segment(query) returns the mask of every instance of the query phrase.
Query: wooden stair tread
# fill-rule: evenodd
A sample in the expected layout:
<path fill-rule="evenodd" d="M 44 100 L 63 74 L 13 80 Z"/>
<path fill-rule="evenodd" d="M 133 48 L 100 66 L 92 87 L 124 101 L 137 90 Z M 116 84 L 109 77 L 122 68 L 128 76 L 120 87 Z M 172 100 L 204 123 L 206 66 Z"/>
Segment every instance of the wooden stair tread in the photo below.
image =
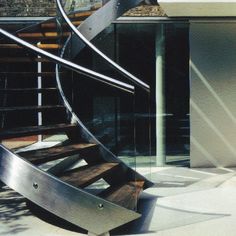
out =
<path fill-rule="evenodd" d="M 82 150 L 95 147 L 97 146 L 96 144 L 86 143 L 79 143 L 81 144 L 76 144 L 62 145 L 48 148 L 33 150 L 29 151 L 19 152 L 17 154 L 23 157 L 33 164 L 42 164 L 47 162 L 76 154 L 79 154 Z"/>
<path fill-rule="evenodd" d="M 78 18 L 85 17 L 87 17 L 91 15 L 96 11 L 92 10 L 91 11 L 79 12 L 68 15 L 70 16 L 68 17 L 72 19 L 72 21 L 76 21 L 76 22 L 80 21 L 81 22 Z M 41 29 L 46 29 L 55 28 L 57 27 L 57 23 L 55 22 L 48 22 L 46 23 L 42 23 L 41 25 Z M 65 25 L 67 24 L 62 24 Z"/>
<path fill-rule="evenodd" d="M 103 164 L 99 164 L 91 166 L 88 165 L 80 167 L 64 173 L 60 176 L 59 177 L 61 180 L 66 182 L 76 187 L 84 188 L 85 187 L 108 175 L 114 168 L 119 166 L 119 163 L 101 163 Z"/>
<path fill-rule="evenodd" d="M 142 190 L 144 185 L 144 181 L 142 180 L 136 180 L 138 181 L 133 181 L 126 183 L 123 184 L 119 186 L 115 187 L 112 186 L 102 192 L 99 196 L 105 199 L 123 207 L 127 208 L 131 210 L 135 210 L 137 205 L 137 201 L 140 194 Z"/>
<path fill-rule="evenodd" d="M 62 105 L 46 105 L 42 106 L 24 106 L 8 107 L 0 107 L 0 112 L 4 112 L 19 111 L 27 111 L 34 110 L 41 111 L 49 109 L 61 109 L 66 108 Z"/>
<path fill-rule="evenodd" d="M 37 46 L 38 48 L 43 49 L 59 49 L 63 46 L 62 45 L 54 43 L 46 43 L 48 44 L 42 43 L 38 43 Z"/>
<path fill-rule="evenodd" d="M 46 22 L 48 23 L 43 23 L 40 25 L 41 29 L 57 28 L 55 27 L 57 27 L 57 23 L 55 22 Z"/>
<path fill-rule="evenodd" d="M 41 28 L 45 30 L 45 29 L 49 29 L 54 30 L 56 29 L 57 25 L 56 23 L 48 23 L 41 25 Z M 70 34 L 70 32 L 67 32 L 68 28 L 68 27 L 67 23 L 63 23 L 62 25 L 63 29 L 67 30 L 61 35 L 64 37 L 68 37 Z M 80 25 L 83 21 L 77 20 L 73 22 L 72 23 L 76 26 Z M 59 33 L 57 37 L 60 37 Z M 50 36 L 50 38 L 53 38 L 53 36 Z M 50 35 L 48 31 L 47 33 L 49 35 Z M 43 32 L 42 34 L 44 34 Z M 30 38 L 29 36 L 28 38 Z M 48 36 L 47 38 L 49 38 Z M 23 36 L 24 38 L 24 35 Z M 45 36 L 44 37 L 45 39 Z M 56 39 L 56 36 L 55 37 Z"/>
<path fill-rule="evenodd" d="M 74 18 L 83 17 L 87 17 L 93 14 L 95 11 L 91 10 L 92 11 L 87 11 L 74 13 L 69 15 L 69 18 Z"/>
<path fill-rule="evenodd" d="M 83 21 L 72 21 L 72 24 L 75 26 L 79 26 Z"/>
<path fill-rule="evenodd" d="M 62 34 L 55 32 L 34 32 L 30 33 L 18 33 L 18 37 L 23 38 L 57 38 L 62 36 L 65 37 L 70 35 L 70 32 L 63 32 Z"/>
<path fill-rule="evenodd" d="M 61 45 L 60 44 L 50 43 L 39 43 L 36 45 L 34 45 L 41 49 L 60 49 L 61 47 Z M 0 49 L 22 49 L 25 47 L 20 46 L 17 44 L 0 44 Z"/>
<path fill-rule="evenodd" d="M 3 139 L 20 137 L 27 136 L 35 135 L 40 134 L 53 134 L 61 132 L 69 131 L 73 130 L 76 126 L 75 124 L 70 124 L 62 123 L 64 124 L 59 124 L 40 126 L 32 126 L 22 127 L 7 129 L 2 129 L 0 132 L 0 138 Z"/>

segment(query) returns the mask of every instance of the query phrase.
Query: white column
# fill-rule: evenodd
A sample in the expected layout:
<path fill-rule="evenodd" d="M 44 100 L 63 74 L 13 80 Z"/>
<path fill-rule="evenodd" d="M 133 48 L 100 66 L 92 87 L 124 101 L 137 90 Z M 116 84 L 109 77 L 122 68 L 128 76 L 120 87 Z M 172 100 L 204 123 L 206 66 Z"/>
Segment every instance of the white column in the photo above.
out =
<path fill-rule="evenodd" d="M 38 57 L 39 61 L 37 67 L 38 74 L 39 73 L 43 72 L 42 71 L 42 62 L 40 61 L 41 57 L 39 55 Z M 42 79 L 41 75 L 38 75 L 38 82 L 37 80 L 38 85 L 37 88 L 40 89 L 42 88 Z M 38 112 L 38 124 L 39 126 L 42 125 L 42 112 Z M 39 92 L 38 95 L 38 106 L 42 106 L 42 93 Z M 42 140 L 42 135 L 38 135 L 38 141 L 41 142 Z"/>
<path fill-rule="evenodd" d="M 156 30 L 156 166 L 164 166 L 165 164 L 165 115 L 164 117 L 165 111 L 165 99 L 164 82 L 165 72 L 164 74 L 165 66 L 165 39 L 164 26 L 164 24 L 157 25 Z"/>

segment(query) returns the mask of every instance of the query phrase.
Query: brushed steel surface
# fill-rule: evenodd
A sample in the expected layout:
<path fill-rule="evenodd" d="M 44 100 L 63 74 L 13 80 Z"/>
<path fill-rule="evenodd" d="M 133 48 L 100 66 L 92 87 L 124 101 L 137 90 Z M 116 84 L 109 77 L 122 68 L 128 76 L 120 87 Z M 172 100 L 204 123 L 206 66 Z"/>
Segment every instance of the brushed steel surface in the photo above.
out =
<path fill-rule="evenodd" d="M 107 27 L 115 20 L 122 15 L 127 11 L 132 8 L 136 6 L 144 0 L 111 0 L 107 3 L 107 4 L 98 10 L 84 21 L 78 28 L 80 32 L 86 39 L 90 41 Z"/>
<path fill-rule="evenodd" d="M 28 199 L 45 209 L 60 217 L 93 233 L 99 235 L 109 231 L 110 230 L 124 224 L 140 217 L 140 215 L 133 211 L 128 210 L 90 194 L 82 190 L 69 185 L 63 182 L 54 176 L 39 169 L 0 145 L 0 180 L 13 189 Z"/>

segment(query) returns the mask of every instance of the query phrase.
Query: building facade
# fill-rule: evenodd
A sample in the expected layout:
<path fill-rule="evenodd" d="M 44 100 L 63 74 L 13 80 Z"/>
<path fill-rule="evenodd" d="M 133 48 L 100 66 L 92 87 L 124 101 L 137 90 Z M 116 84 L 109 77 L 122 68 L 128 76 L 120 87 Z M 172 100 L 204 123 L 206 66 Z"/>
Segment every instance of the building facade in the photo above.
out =
<path fill-rule="evenodd" d="M 136 76 L 150 85 L 151 89 L 150 96 L 137 89 L 135 97 L 131 98 L 121 93 L 117 94 L 105 89 L 97 87 L 91 91 L 94 96 L 90 96 L 75 81 L 68 91 L 68 95 L 72 94 L 71 101 L 75 110 L 93 134 L 119 156 L 135 156 L 135 162 L 156 165 L 172 164 L 177 165 L 188 165 L 195 167 L 236 166 L 236 125 L 235 90 L 236 82 L 234 78 L 235 58 L 234 48 L 236 37 L 234 13 L 235 3 L 214 3 L 214 1 L 208 1 L 204 4 L 199 1 L 193 6 L 190 1 L 184 5 L 178 1 L 159 1 L 160 6 L 142 5 L 126 13 L 103 32 L 96 37 L 93 43 L 110 57 Z M 56 15 L 56 9 L 54 1 L 37 1 L 37 6 L 31 1 L 22 1 L 2 1 L 0 16 L 5 17 L 23 16 L 42 17 Z M 88 50 L 84 50 L 81 54 L 79 60 L 81 64 L 107 75 L 117 76 L 108 66 Z M 90 7 L 98 8 L 102 1 L 89 1 Z M 85 97 L 87 102 L 86 106 L 80 103 L 81 97 Z M 87 1 L 80 1 L 81 7 L 88 7 Z M 73 0 L 67 6 L 68 10 L 73 10 Z M 84 86 L 90 87 L 89 83 Z"/>

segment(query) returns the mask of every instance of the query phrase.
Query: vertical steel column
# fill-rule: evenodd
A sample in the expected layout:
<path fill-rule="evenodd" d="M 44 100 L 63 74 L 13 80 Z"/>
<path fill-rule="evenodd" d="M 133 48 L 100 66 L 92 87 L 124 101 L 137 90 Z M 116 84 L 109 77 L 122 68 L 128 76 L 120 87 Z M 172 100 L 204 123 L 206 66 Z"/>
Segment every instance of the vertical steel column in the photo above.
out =
<path fill-rule="evenodd" d="M 156 166 L 161 166 L 165 165 L 165 94 L 164 88 L 165 66 L 165 39 L 164 24 L 158 24 L 156 27 Z"/>

